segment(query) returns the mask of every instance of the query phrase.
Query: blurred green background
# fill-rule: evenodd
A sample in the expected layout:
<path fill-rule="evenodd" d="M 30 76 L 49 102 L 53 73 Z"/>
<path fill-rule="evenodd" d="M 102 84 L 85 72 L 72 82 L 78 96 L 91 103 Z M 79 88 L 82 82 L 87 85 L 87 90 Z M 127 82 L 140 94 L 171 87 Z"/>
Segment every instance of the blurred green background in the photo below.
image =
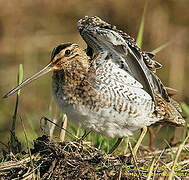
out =
<path fill-rule="evenodd" d="M 60 43 L 72 42 L 77 43 L 85 48 L 86 46 L 75 27 L 78 20 L 86 15 L 91 16 L 96 15 L 116 26 L 135 38 L 136 38 L 138 31 L 144 6 L 146 1 L 142 0 L 103 0 L 53 0 L 40 0 L 36 1 L 28 0 L 0 0 L 0 89 L 0 95 L 1 97 L 17 84 L 17 71 L 19 64 L 23 64 L 24 70 L 24 79 L 39 71 L 45 65 L 50 61 L 50 55 L 53 48 Z M 188 11 L 189 7 L 189 0 L 154 0 L 148 2 L 148 6 L 145 19 L 143 45 L 142 49 L 146 51 L 151 51 L 168 42 L 172 42 L 168 46 L 156 55 L 156 59 L 163 65 L 163 68 L 157 72 L 165 85 L 177 89 L 179 93 L 177 100 L 188 103 L 189 105 L 189 86 L 188 82 L 189 74 L 189 15 Z M 29 138 L 35 138 L 40 132 L 40 117 L 45 116 L 52 118 L 57 110 L 56 105 L 52 100 L 51 89 L 51 73 L 43 77 L 22 89 L 18 113 L 22 118 L 27 129 Z M 8 141 L 15 104 L 16 95 L 14 95 L 7 99 L 0 98 L 0 141 L 5 143 Z M 16 130 L 18 137 L 23 136 L 23 130 L 19 118 L 18 118 Z M 55 110 L 49 112 L 49 103 Z M 33 133 L 32 126 L 36 129 L 37 134 Z"/>

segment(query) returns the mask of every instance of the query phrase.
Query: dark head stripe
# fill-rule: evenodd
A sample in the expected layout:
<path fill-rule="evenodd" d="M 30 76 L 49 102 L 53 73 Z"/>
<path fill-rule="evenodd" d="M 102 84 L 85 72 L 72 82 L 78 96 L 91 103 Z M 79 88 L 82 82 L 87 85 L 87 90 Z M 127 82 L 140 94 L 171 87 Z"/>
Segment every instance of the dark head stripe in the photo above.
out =
<path fill-rule="evenodd" d="M 57 47 L 53 49 L 51 56 L 51 60 L 54 59 L 55 56 L 62 50 L 70 46 L 71 44 L 72 43 L 68 43 L 66 44 L 61 44 L 57 46 Z"/>

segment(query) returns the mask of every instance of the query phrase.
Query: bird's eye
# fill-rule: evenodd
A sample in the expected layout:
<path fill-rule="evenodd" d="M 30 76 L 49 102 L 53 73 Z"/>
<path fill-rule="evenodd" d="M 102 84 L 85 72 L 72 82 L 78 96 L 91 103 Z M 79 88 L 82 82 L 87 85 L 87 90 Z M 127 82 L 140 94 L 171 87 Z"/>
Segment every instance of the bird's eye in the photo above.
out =
<path fill-rule="evenodd" d="M 70 50 L 66 50 L 65 53 L 66 55 L 70 55 L 71 53 L 71 51 Z"/>

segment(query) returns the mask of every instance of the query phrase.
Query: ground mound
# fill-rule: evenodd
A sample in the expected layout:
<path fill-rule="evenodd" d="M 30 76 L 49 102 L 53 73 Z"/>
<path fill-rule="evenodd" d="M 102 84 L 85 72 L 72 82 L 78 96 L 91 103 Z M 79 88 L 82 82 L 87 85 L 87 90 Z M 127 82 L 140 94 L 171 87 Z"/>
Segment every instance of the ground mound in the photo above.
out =
<path fill-rule="evenodd" d="M 23 159 L 23 156 L 20 160 L 17 156 L 17 158 L 10 158 L 0 164 L 0 174 L 1 180 L 6 179 L 76 179 L 142 179 L 151 178 L 158 179 L 162 177 L 171 176 L 171 172 L 175 174 L 172 175 L 179 177 L 186 178 L 189 176 L 189 163 L 187 159 L 188 155 L 185 154 L 185 160 L 173 168 L 171 167 L 174 163 L 168 158 L 168 154 L 174 151 L 176 152 L 176 149 L 169 149 L 152 153 L 148 151 L 141 150 L 139 156 L 136 161 L 132 156 L 133 155 L 128 156 L 122 155 L 111 155 L 104 152 L 93 147 L 87 146 L 77 142 L 58 142 L 50 141 L 47 136 L 43 136 L 38 138 L 34 141 L 34 147 L 31 151 L 30 155 L 26 154 Z"/>

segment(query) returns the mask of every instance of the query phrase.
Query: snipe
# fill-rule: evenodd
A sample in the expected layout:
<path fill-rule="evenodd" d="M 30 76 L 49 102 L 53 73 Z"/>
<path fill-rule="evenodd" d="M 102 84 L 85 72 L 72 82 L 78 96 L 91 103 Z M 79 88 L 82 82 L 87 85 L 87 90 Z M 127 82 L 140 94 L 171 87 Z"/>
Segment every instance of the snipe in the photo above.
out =
<path fill-rule="evenodd" d="M 161 67 L 159 63 L 153 60 L 153 54 L 142 51 L 136 44 L 133 38 L 97 17 L 85 17 L 78 22 L 77 26 L 80 33 L 88 46 L 86 50 L 81 49 L 78 44 L 62 44 L 58 46 L 53 50 L 50 63 L 42 70 L 28 79 L 4 96 L 5 97 L 9 96 L 25 85 L 45 74 L 50 71 L 53 71 L 52 84 L 52 88 L 53 96 L 63 112 L 67 114 L 68 119 L 85 129 L 94 131 L 109 137 L 118 137 L 120 141 L 122 137 L 132 136 L 134 131 L 157 122 L 165 120 L 178 125 L 184 125 L 185 122 L 180 113 L 181 109 L 177 102 L 170 98 L 165 87 L 155 73 L 157 69 Z"/>

